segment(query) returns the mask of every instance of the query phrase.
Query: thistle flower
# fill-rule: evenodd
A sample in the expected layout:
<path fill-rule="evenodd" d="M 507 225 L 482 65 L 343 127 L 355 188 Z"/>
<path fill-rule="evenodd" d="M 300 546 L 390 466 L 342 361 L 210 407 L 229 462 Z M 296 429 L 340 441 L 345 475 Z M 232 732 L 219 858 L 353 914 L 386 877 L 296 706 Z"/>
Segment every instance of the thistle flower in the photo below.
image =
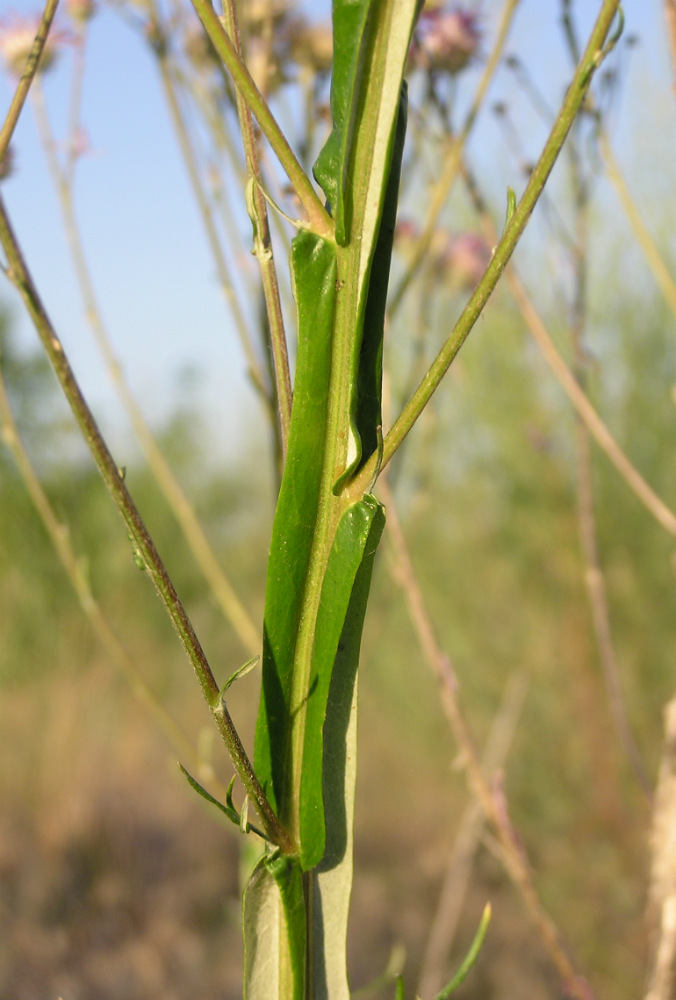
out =
<path fill-rule="evenodd" d="M 25 17 L 12 12 L 4 21 L 0 22 L 0 55 L 9 74 L 19 77 L 24 71 L 39 28 L 40 17 Z M 43 73 L 52 68 L 63 46 L 70 43 L 72 39 L 68 32 L 52 29 L 43 48 L 39 71 Z"/>
<path fill-rule="evenodd" d="M 454 75 L 464 69 L 476 54 L 481 37 L 477 13 L 455 7 L 445 11 L 442 6 L 423 11 L 419 20 L 409 54 L 409 64 L 412 69 L 423 69 L 429 72 L 443 72 Z"/>

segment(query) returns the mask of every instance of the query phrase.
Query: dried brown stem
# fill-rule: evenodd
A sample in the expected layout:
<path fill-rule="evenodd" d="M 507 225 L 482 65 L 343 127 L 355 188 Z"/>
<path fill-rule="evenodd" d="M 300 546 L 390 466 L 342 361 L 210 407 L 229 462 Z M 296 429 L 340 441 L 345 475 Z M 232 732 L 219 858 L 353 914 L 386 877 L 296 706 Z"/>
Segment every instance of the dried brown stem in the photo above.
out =
<path fill-rule="evenodd" d="M 676 697 L 665 706 L 664 745 L 654 802 L 652 833 L 652 865 L 649 898 L 650 907 L 657 925 L 655 948 L 645 1000 L 673 1000 L 676 983 Z"/>
<path fill-rule="evenodd" d="M 589 429 L 578 416 L 575 431 L 579 528 L 582 554 L 585 565 L 585 578 L 597 647 L 618 739 L 637 781 L 648 799 L 651 795 L 650 783 L 639 751 L 632 734 L 622 690 L 619 667 L 615 651 L 598 541 Z M 571 252 L 574 276 L 574 291 L 571 304 L 570 332 L 574 359 L 574 376 L 582 391 L 586 391 L 587 371 L 587 357 L 584 340 L 587 317 L 589 186 L 583 170 L 575 128 L 569 148 L 570 173 L 573 191 L 573 217 L 574 237 Z M 574 40 L 570 38 L 571 56 L 576 59 Z"/>
<path fill-rule="evenodd" d="M 436 995 L 448 979 L 446 963 L 461 914 L 471 874 L 474 855 L 480 840 L 484 823 L 484 813 L 478 800 L 474 798 L 469 801 L 460 820 L 426 945 L 417 992 L 420 997 Z M 493 722 L 485 750 L 482 767 L 485 773 L 490 775 L 502 767 L 509 750 L 526 693 L 527 679 L 523 673 L 512 677 L 506 686 L 501 705 Z"/>
<path fill-rule="evenodd" d="M 442 705 L 466 769 L 471 790 L 496 834 L 502 862 L 508 875 L 519 892 L 538 936 L 571 997 L 589 1000 L 588 988 L 577 972 L 564 946 L 561 934 L 539 899 L 530 868 L 524 854 L 521 842 L 510 820 L 502 797 L 497 796 L 486 778 L 473 737 L 458 700 L 458 684 L 449 658 L 439 644 L 411 561 L 402 527 L 397 515 L 394 498 L 382 477 L 379 483 L 383 501 L 387 507 L 388 533 L 396 559 L 394 576 L 404 593 L 410 617 L 423 653 L 439 684 Z"/>

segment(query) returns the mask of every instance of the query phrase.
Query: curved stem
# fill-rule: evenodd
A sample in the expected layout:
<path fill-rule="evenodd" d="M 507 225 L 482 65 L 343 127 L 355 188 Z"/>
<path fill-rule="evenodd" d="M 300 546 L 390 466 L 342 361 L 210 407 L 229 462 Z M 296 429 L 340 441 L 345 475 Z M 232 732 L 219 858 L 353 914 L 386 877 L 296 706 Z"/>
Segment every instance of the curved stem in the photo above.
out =
<path fill-rule="evenodd" d="M 295 846 L 275 815 L 259 783 L 223 700 L 207 659 L 190 620 L 134 502 L 127 489 L 121 472 L 114 461 L 79 387 L 60 341 L 52 325 L 27 268 L 0 195 L 0 240 L 8 260 L 7 275 L 19 292 L 101 475 L 128 529 L 136 551 L 153 582 L 192 665 L 205 698 L 244 788 L 258 811 L 267 835 L 284 850 L 293 852 Z"/>
<path fill-rule="evenodd" d="M 676 284 L 665 262 L 642 217 L 640 212 L 627 187 L 614 154 L 606 131 L 602 128 L 600 132 L 600 147 L 608 176 L 613 186 L 656 281 L 672 313 L 676 318 Z"/>

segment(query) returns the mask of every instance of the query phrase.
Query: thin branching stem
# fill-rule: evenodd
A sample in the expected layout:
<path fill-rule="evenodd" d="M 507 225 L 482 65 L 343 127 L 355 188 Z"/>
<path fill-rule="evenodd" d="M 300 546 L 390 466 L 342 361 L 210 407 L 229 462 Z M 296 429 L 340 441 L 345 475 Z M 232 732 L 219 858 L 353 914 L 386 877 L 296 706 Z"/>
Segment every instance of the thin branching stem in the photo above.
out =
<path fill-rule="evenodd" d="M 234 83 L 255 117 L 262 131 L 276 155 L 305 211 L 309 225 L 320 236 L 333 238 L 333 223 L 317 193 L 294 153 L 265 100 L 261 94 L 209 0 L 192 0 L 193 5 L 211 42 L 230 73 Z"/>
<path fill-rule="evenodd" d="M 676 0 L 663 0 L 663 5 L 667 31 L 667 36 L 671 60 L 672 72 L 673 78 L 672 89 L 676 97 Z"/>
<path fill-rule="evenodd" d="M 676 537 L 676 515 L 654 491 L 619 445 L 583 390 L 558 349 L 544 321 L 538 312 L 513 266 L 506 269 L 506 283 L 527 325 L 545 360 L 577 413 L 598 445 L 627 485 L 657 522 L 671 535 Z M 478 190 L 476 181 L 465 166 L 465 178 L 489 240 L 497 239 L 497 232 Z"/>
<path fill-rule="evenodd" d="M 599 658 L 606 686 L 611 713 L 619 742 L 640 787 L 649 800 L 653 792 L 640 753 L 633 736 L 623 694 L 606 593 L 606 586 L 599 547 L 589 429 L 578 415 L 575 430 L 575 445 L 577 476 L 578 517 L 581 547 L 585 570 L 585 579 Z M 586 392 L 587 372 L 587 354 L 584 341 L 588 304 L 588 285 L 589 181 L 583 172 L 577 135 L 572 134 L 569 150 L 570 174 L 572 183 L 573 225 L 572 265 L 574 276 L 574 286 L 570 312 L 570 331 L 574 361 L 573 374 L 582 391 Z M 568 30 L 571 53 L 576 51 L 572 24 Z"/>
<path fill-rule="evenodd" d="M 47 0 L 43 14 L 33 46 L 27 60 L 26 67 L 17 85 L 4 123 L 0 132 L 0 165 L 6 155 L 12 136 L 17 124 L 31 86 L 39 69 L 40 60 L 58 4 L 60 0 Z"/>
<path fill-rule="evenodd" d="M 0 196 L 0 240 L 8 261 L 7 275 L 19 292 L 99 471 L 128 529 L 137 557 L 141 560 L 153 582 L 192 665 L 204 696 L 245 790 L 257 809 L 267 835 L 285 851 L 294 851 L 295 846 L 277 819 L 257 779 L 233 722 L 219 692 L 219 687 L 190 620 L 125 483 L 123 475 L 112 456 L 76 380 L 62 344 L 53 327 L 25 263 L 11 226 L 3 201 Z"/>
<path fill-rule="evenodd" d="M 382 456 L 374 454 L 354 480 L 353 487 L 356 494 L 367 488 L 378 470 L 386 467 L 405 439 L 441 382 L 482 312 L 506 267 L 535 207 L 577 114 L 581 107 L 593 76 L 606 54 L 605 43 L 619 6 L 619 0 L 605 0 L 591 33 L 585 50 L 539 160 L 534 168 L 524 193 L 513 213 L 494 251 L 491 262 L 446 342 L 385 438 L 383 444 Z"/>
<path fill-rule="evenodd" d="M 666 302 L 674 317 L 676 317 L 676 283 L 645 223 L 638 207 L 631 195 L 618 164 L 605 128 L 601 128 L 599 136 L 601 152 L 608 176 L 633 230 L 634 234 Z"/>
<path fill-rule="evenodd" d="M 263 182 L 259 159 L 258 142 L 251 111 L 239 88 L 236 92 L 237 110 L 250 183 L 249 204 L 254 230 L 254 252 L 259 264 L 264 298 L 269 326 L 270 345 L 272 349 L 283 459 L 286 454 L 291 415 L 292 389 L 288 350 L 277 274 L 274 259 L 266 201 L 263 192 Z M 223 0 L 223 18 L 226 29 L 237 51 L 241 55 L 241 46 L 236 8 L 233 0 Z"/>
<path fill-rule="evenodd" d="M 655 795 L 651 839 L 652 859 L 649 892 L 649 907 L 656 930 L 650 964 L 648 987 L 644 1000 L 672 1000 L 676 983 L 676 696 L 667 703 L 664 712 L 664 742 Z"/>
<path fill-rule="evenodd" d="M 394 499 L 385 481 L 381 480 L 379 487 L 388 512 L 388 532 L 397 560 L 396 578 L 404 593 L 410 617 L 422 651 L 439 684 L 442 705 L 466 768 L 470 787 L 497 836 L 500 856 L 506 871 L 521 895 L 530 917 L 543 945 L 560 976 L 568 994 L 578 1000 L 587 1000 L 588 993 L 567 952 L 560 932 L 540 901 L 522 845 L 509 817 L 503 797 L 495 792 L 487 780 L 474 739 L 459 702 L 457 681 L 449 658 L 439 644 L 409 553 L 403 530 L 397 515 Z"/>
<path fill-rule="evenodd" d="M 473 796 L 465 808 L 459 822 L 439 894 L 437 906 L 430 927 L 422 961 L 417 993 L 421 997 L 432 996 L 441 989 L 446 973 L 446 965 L 465 904 L 472 873 L 473 861 L 484 827 L 485 817 L 480 802 Z M 523 672 L 511 676 L 505 687 L 501 703 L 492 723 L 482 761 L 482 767 L 490 782 L 492 776 L 500 773 L 508 754 L 522 709 L 527 687 L 527 678 Z"/>
<path fill-rule="evenodd" d="M 269 413 L 271 409 L 270 391 L 253 346 L 252 339 L 236 290 L 214 221 L 212 209 L 207 198 L 195 154 L 176 92 L 168 55 L 162 49 L 158 59 L 161 81 L 170 116 L 187 172 L 216 269 L 220 286 L 229 305 L 248 368 L 249 377 Z"/>

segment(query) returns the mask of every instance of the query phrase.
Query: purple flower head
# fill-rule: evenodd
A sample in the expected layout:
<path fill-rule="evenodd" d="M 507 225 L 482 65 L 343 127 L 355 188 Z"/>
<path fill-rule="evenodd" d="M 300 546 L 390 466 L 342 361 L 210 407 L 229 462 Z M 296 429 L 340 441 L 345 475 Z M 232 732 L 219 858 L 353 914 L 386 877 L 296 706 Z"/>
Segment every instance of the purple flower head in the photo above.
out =
<path fill-rule="evenodd" d="M 423 11 L 420 17 L 410 51 L 410 67 L 454 75 L 464 69 L 476 54 L 481 38 L 478 13 L 455 7 L 447 10 L 440 6 Z"/>

